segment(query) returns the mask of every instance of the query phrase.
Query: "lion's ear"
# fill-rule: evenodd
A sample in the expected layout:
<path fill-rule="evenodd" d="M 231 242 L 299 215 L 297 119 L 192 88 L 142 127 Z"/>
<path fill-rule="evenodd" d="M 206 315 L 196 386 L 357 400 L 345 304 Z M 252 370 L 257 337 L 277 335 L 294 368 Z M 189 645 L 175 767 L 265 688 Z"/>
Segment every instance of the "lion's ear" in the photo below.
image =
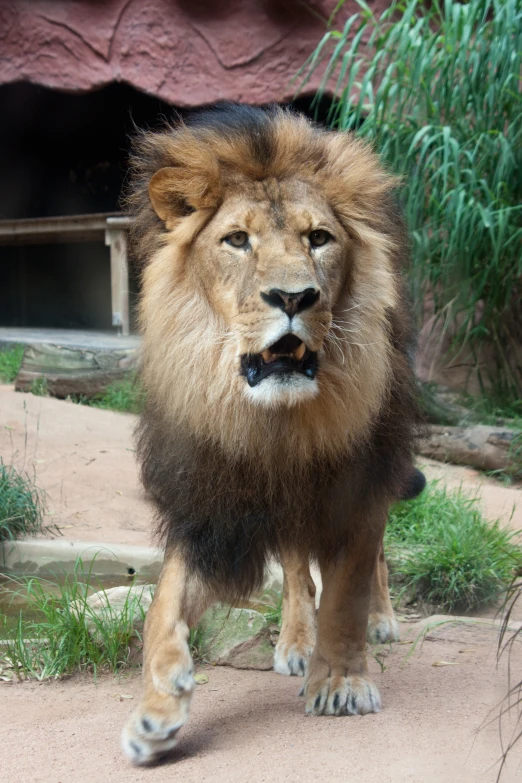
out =
<path fill-rule="evenodd" d="M 148 186 L 149 197 L 156 214 L 166 223 L 176 220 L 198 209 L 216 206 L 217 200 L 208 177 L 203 171 L 193 171 L 180 167 L 167 167 L 159 170 L 152 176 Z"/>

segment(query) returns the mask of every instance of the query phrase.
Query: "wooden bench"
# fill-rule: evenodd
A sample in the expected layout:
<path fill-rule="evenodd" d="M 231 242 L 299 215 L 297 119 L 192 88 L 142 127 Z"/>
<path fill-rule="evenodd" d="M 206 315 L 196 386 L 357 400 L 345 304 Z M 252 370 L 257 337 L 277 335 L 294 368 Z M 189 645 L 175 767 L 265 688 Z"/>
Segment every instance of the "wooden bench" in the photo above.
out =
<path fill-rule="evenodd" d="M 112 324 L 125 336 L 129 334 L 129 291 L 127 245 L 127 234 L 131 220 L 120 213 L 100 213 L 96 214 L 11 220 L 0 220 L 0 245 L 8 246 L 103 241 L 110 247 L 111 300 L 112 310 Z"/>

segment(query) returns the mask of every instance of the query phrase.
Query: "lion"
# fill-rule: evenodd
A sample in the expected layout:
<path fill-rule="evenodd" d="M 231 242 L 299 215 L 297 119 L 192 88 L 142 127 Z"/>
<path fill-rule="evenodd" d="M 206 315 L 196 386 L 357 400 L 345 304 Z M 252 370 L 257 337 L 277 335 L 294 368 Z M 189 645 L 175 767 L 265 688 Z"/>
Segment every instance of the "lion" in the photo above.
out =
<path fill-rule="evenodd" d="M 138 453 L 143 483 L 157 510 L 157 528 L 165 547 L 165 560 L 144 632 L 143 699 L 123 730 L 124 753 L 136 764 L 150 764 L 175 746 L 179 729 L 186 723 L 195 683 L 188 633 L 214 601 L 242 601 L 261 585 L 266 564 L 273 557 L 281 562 L 284 574 L 282 626 L 274 657 L 275 672 L 304 677 L 305 710 L 312 715 L 354 715 L 380 711 L 380 693 L 367 672 L 366 642 L 398 639 L 398 630 L 389 596 L 382 541 L 390 504 L 420 483 L 412 468 L 418 415 L 411 355 L 416 339 L 402 272 L 409 248 L 394 194 L 398 181 L 385 171 L 371 148 L 351 134 L 325 130 L 289 110 L 221 103 L 159 132 L 144 132 L 137 141 L 130 206 L 135 217 L 133 248 L 144 264 L 140 314 L 143 343 L 142 377 L 147 399 L 138 432 Z M 317 615 L 309 561 L 318 562 L 324 587 Z"/>

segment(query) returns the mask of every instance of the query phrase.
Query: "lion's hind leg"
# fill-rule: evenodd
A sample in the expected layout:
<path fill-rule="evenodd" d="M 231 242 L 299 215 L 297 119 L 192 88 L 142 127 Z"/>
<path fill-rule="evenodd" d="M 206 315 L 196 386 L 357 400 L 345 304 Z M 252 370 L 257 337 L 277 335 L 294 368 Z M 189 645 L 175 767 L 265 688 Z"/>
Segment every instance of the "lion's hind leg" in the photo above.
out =
<path fill-rule="evenodd" d="M 374 569 L 372 579 L 369 620 L 367 630 L 367 639 L 372 644 L 379 644 L 399 641 L 399 627 L 395 617 L 389 594 L 388 581 L 388 572 L 382 541 Z"/>
<path fill-rule="evenodd" d="M 167 553 L 157 589 L 146 619 L 144 639 L 144 661 L 143 666 L 144 692 L 142 700 L 123 730 L 122 741 L 124 752 L 130 760 L 139 765 L 153 763 L 177 744 L 176 733 L 187 722 L 190 705 L 195 685 L 193 662 L 189 646 L 189 629 L 196 626 L 200 617 L 211 602 L 211 597 L 208 590 L 197 577 L 188 571 L 183 560 L 177 553 Z"/>
<path fill-rule="evenodd" d="M 316 635 L 315 602 L 316 587 L 310 574 L 308 556 L 296 552 L 284 551 L 280 556 L 284 574 L 282 626 L 274 657 L 274 670 L 281 674 L 288 675 L 305 676 L 308 660 L 314 648 Z"/>

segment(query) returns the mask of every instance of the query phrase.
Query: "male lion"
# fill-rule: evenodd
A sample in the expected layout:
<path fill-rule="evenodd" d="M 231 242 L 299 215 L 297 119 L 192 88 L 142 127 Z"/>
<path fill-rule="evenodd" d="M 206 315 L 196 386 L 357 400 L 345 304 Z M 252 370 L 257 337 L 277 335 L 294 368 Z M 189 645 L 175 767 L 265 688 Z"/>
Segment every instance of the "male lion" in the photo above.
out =
<path fill-rule="evenodd" d="M 390 502 L 411 491 L 413 446 L 417 416 L 411 358 L 414 339 L 401 273 L 406 239 L 391 195 L 396 183 L 365 144 L 346 133 L 327 132 L 288 111 L 222 104 L 164 132 L 143 134 L 137 149 L 132 207 L 136 215 L 135 248 L 145 262 L 141 314 L 146 409 L 140 425 L 138 453 L 145 487 L 155 503 L 166 548 L 165 561 L 145 630 L 143 699 L 123 732 L 123 748 L 137 765 L 151 762 L 176 745 L 176 732 L 186 723 L 195 683 L 188 634 L 214 600 L 236 602 L 261 584 L 267 559 L 277 557 L 284 568 L 283 626 L 275 652 L 276 672 L 305 676 L 306 711 L 314 715 L 363 714 L 380 710 L 379 691 L 369 678 L 365 652 L 367 629 L 370 640 L 396 639 L 397 630 L 388 593 L 382 539 Z M 316 626 L 314 587 L 308 566 L 311 557 L 319 562 L 324 586 Z"/>

